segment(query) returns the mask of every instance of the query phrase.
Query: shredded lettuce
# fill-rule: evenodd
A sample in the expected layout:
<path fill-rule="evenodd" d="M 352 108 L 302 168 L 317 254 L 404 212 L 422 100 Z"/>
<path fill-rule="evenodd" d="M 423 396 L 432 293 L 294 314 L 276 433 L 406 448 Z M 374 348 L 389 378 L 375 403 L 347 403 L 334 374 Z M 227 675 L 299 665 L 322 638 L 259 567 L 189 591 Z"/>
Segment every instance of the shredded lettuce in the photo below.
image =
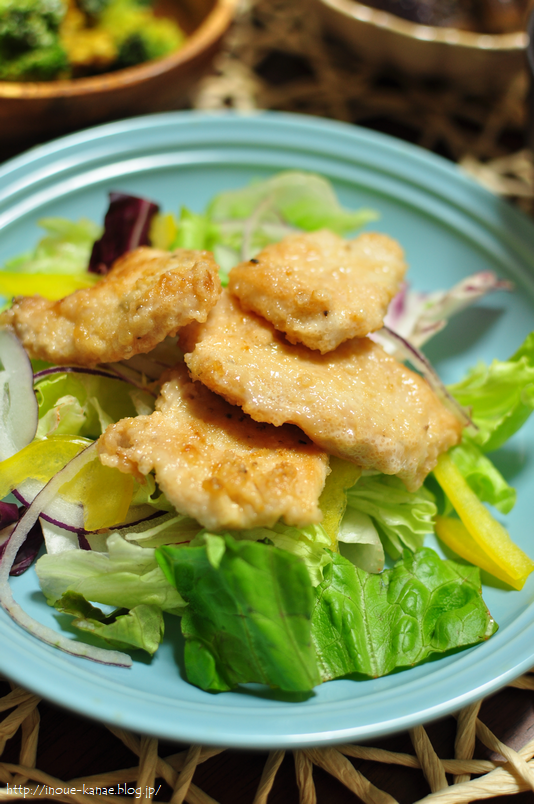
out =
<path fill-rule="evenodd" d="M 49 604 L 53 605 L 68 591 L 78 593 L 89 601 L 121 608 L 131 609 L 142 604 L 156 606 L 163 610 L 174 614 L 181 613 L 186 604 L 174 586 L 168 582 L 156 561 L 154 550 L 129 543 L 119 533 L 113 533 L 107 540 L 107 553 L 82 550 L 67 550 L 58 554 L 41 556 L 36 563 L 36 570 L 42 590 Z"/>
<path fill-rule="evenodd" d="M 354 565 L 370 573 L 379 573 L 383 571 L 385 560 L 384 547 L 378 531 L 369 515 L 351 506 L 346 512 L 341 522 L 337 537 L 339 553 Z"/>
<path fill-rule="evenodd" d="M 214 221 L 245 220 L 256 213 L 267 226 L 265 234 L 269 237 L 269 223 L 281 226 L 274 233 L 278 239 L 288 233 L 288 227 L 309 231 L 325 228 L 343 234 L 360 227 L 369 221 L 377 218 L 377 214 L 369 210 L 350 211 L 342 208 L 330 183 L 325 179 L 315 174 L 296 171 L 286 171 L 266 180 L 255 182 L 241 189 L 224 192 L 215 197 L 209 206 L 209 211 Z"/>
<path fill-rule="evenodd" d="M 99 437 L 108 425 L 123 418 L 152 412 L 154 408 L 154 397 L 130 384 L 120 380 L 87 373 L 66 373 L 58 369 L 58 373 L 46 377 L 38 382 L 35 387 L 39 408 L 39 423 L 36 437 L 41 438 L 52 435 L 65 434 L 76 435 L 94 439 Z"/>
<path fill-rule="evenodd" d="M 81 219 L 77 222 L 61 218 L 45 218 L 38 221 L 39 225 L 48 233 L 40 240 L 34 250 L 23 254 L 9 260 L 4 264 L 3 270 L 10 272 L 40 274 L 77 274 L 86 272 L 93 243 L 101 235 L 102 227 L 87 219 Z"/>
<path fill-rule="evenodd" d="M 376 475 L 362 476 L 355 486 L 347 492 L 348 509 L 354 509 L 370 517 L 382 540 L 385 549 L 392 558 L 398 559 L 406 547 L 413 551 L 422 546 L 426 535 L 434 531 L 434 521 L 437 511 L 434 495 L 424 486 L 415 492 L 408 492 L 400 479 L 396 476 Z"/>
<path fill-rule="evenodd" d="M 212 251 L 220 235 L 218 227 L 212 222 L 208 214 L 204 213 L 194 213 L 183 206 L 178 223 L 176 235 L 171 248 L 204 249 Z"/>
<path fill-rule="evenodd" d="M 473 441 L 481 447 L 484 452 L 490 452 L 499 448 L 525 423 L 534 408 L 534 332 L 529 334 L 523 344 L 509 360 L 505 361 L 494 360 L 489 366 L 481 361 L 469 371 L 461 382 L 448 386 L 449 391 L 464 406 L 471 409 L 471 416 L 477 428 L 477 432 L 472 435 Z"/>
<path fill-rule="evenodd" d="M 364 209 L 355 211 L 343 209 L 329 181 L 315 174 L 296 171 L 286 171 L 262 181 L 255 182 L 241 189 L 224 192 L 215 197 L 208 207 L 207 214 L 217 228 L 218 236 L 213 243 L 214 255 L 222 270 L 222 282 L 226 284 L 228 271 L 237 263 L 251 258 L 266 245 L 298 231 L 312 231 L 322 228 L 327 228 L 339 234 L 345 234 L 359 228 L 378 217 L 375 211 Z"/>
<path fill-rule="evenodd" d="M 153 521 L 140 523 L 137 528 L 125 527 L 121 532 L 127 541 L 134 542 L 142 547 L 156 548 L 163 545 L 191 543 L 200 531 L 201 527 L 197 521 L 187 516 L 178 515 L 173 508 L 171 512 Z"/>

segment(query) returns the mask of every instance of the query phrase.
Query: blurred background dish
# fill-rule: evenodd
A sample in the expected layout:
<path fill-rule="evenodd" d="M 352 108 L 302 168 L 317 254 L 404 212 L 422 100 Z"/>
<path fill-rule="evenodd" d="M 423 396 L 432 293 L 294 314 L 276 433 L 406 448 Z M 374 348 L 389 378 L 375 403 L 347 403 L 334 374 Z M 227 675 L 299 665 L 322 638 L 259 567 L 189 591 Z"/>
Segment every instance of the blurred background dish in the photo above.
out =
<path fill-rule="evenodd" d="M 481 20 L 454 8 L 459 3 L 419 3 L 427 13 L 417 14 L 417 3 L 389 0 L 387 8 L 397 7 L 405 12 L 403 17 L 385 10 L 386 2 L 374 0 L 373 5 L 382 6 L 377 8 L 351 0 L 313 0 L 326 26 L 356 49 L 359 55 L 368 62 L 393 66 L 412 76 L 441 78 L 454 81 L 473 91 L 486 91 L 503 87 L 524 67 L 527 42 L 526 19 L 530 2 L 524 2 L 525 9 L 517 5 L 512 15 L 512 1 L 492 0 L 486 16 L 485 33 L 468 29 Z M 433 24 L 421 24 L 420 19 L 429 20 Z M 437 7 L 434 14 L 431 5 Z"/>
<path fill-rule="evenodd" d="M 239 0 L 157 0 L 154 9 L 156 15 L 176 21 L 186 38 L 178 49 L 166 56 L 127 68 L 88 77 L 33 82 L 0 81 L 0 144 L 16 146 L 19 151 L 23 145 L 45 140 L 56 135 L 113 119 L 178 108 L 183 103 L 189 89 L 202 73 L 208 69 L 233 18 Z"/>

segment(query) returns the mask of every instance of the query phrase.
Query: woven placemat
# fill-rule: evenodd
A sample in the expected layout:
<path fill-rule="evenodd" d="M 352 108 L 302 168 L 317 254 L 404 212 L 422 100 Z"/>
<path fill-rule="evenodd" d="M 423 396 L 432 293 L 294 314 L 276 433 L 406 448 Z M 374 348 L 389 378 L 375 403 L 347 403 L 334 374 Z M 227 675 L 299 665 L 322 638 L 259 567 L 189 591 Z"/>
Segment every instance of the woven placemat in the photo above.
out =
<path fill-rule="evenodd" d="M 320 749 L 314 748 L 292 751 L 299 804 L 314 804 L 318 801 L 314 781 L 314 771 L 319 768 L 340 782 L 365 804 L 396 804 L 399 799 L 375 785 L 350 763 L 353 759 L 418 770 L 424 775 L 430 792 L 416 804 L 458 804 L 534 790 L 534 738 L 516 750 L 499 740 L 479 717 L 480 701 L 458 712 L 453 757 L 448 759 L 439 758 L 424 726 L 418 726 L 409 731 L 414 752 L 404 753 L 369 746 L 347 745 Z M 139 759 L 134 765 L 94 775 L 63 779 L 39 769 L 36 764 L 40 732 L 39 697 L 11 684 L 11 691 L 0 699 L 0 711 L 3 715 L 0 731 L 0 800 L 48 800 L 70 804 L 95 804 L 95 801 L 122 804 L 135 800 L 147 804 L 154 799 L 172 804 L 217 804 L 217 800 L 202 790 L 193 780 L 197 767 L 223 753 L 224 749 L 194 745 L 176 753 L 163 754 L 156 739 L 109 727 L 109 731 Z M 250 798 L 251 804 L 266 804 L 286 751 L 273 749 L 268 755 L 254 794 Z M 20 745 L 18 762 L 1 761 L 6 744 L 19 733 Z M 534 674 L 529 673 L 516 680 L 511 686 L 532 692 L 534 688 Z M 500 758 L 491 760 L 474 758 L 476 740 Z M 231 791 L 225 790 L 225 800 L 233 801 Z"/>
<path fill-rule="evenodd" d="M 193 107 L 206 109 L 233 108 L 247 110 L 256 108 L 298 112 L 355 123 L 395 134 L 457 161 L 468 154 L 478 159 L 492 159 L 509 154 L 523 146 L 526 120 L 525 105 L 527 82 L 526 70 L 511 78 L 509 86 L 488 96 L 465 91 L 461 85 L 453 85 L 435 78 L 424 80 L 402 75 L 399 71 L 368 64 L 340 40 L 332 38 L 324 29 L 309 0 L 242 0 L 235 23 L 215 61 L 214 72 L 199 84 L 191 100 Z"/>
<path fill-rule="evenodd" d="M 231 108 L 243 111 L 266 109 L 302 113 L 361 125 L 400 137 L 455 161 L 491 191 L 510 197 L 527 212 L 534 213 L 534 172 L 531 153 L 525 147 L 527 116 L 528 77 L 526 67 L 511 78 L 508 86 L 490 95 L 473 92 L 435 77 L 426 80 L 409 76 L 387 67 L 368 64 L 344 43 L 325 31 L 317 15 L 310 12 L 309 0 L 242 0 L 235 22 L 215 63 L 213 72 L 199 83 L 189 100 L 193 108 L 208 110 Z"/>
<path fill-rule="evenodd" d="M 534 174 L 531 153 L 523 148 L 526 119 L 527 74 L 519 72 L 501 94 L 490 97 L 466 94 L 461 87 L 410 78 L 365 64 L 346 45 L 327 36 L 304 0 L 245 0 L 211 74 L 203 80 L 191 98 L 191 107 L 202 109 L 232 108 L 246 110 L 260 108 L 299 112 L 356 123 L 399 136 L 454 160 L 490 190 L 512 198 L 529 212 L 534 212 Z M 453 755 L 449 760 L 438 757 L 427 728 L 420 726 L 410 730 L 411 752 L 355 745 L 293 751 L 296 799 L 302 804 L 318 803 L 315 779 L 326 773 L 340 782 L 365 804 L 393 804 L 402 799 L 402 780 L 393 794 L 383 791 L 354 766 L 362 761 L 423 773 L 430 792 L 417 803 L 459 804 L 534 790 L 534 738 L 514 748 L 499 739 L 479 717 L 481 702 L 457 712 Z M 40 723 L 39 698 L 13 685 L 0 703 L 0 801 L 20 799 L 75 803 L 150 801 L 199 804 L 217 804 L 216 800 L 195 783 L 199 768 L 219 761 L 224 749 L 195 746 L 168 755 L 159 741 L 114 728 L 108 731 L 138 759 L 133 765 L 89 776 L 63 779 L 39 769 Z M 271 751 L 253 783 L 252 804 L 266 803 L 283 762 L 288 763 L 284 751 Z M 529 673 L 511 684 L 529 698 L 524 704 L 531 707 L 534 675 Z M 224 801 L 234 800 L 225 778 Z M 484 759 L 475 759 L 475 752 L 485 754 Z M 7 752 L 12 761 L 2 761 Z M 15 742 L 18 759 L 13 760 Z"/>

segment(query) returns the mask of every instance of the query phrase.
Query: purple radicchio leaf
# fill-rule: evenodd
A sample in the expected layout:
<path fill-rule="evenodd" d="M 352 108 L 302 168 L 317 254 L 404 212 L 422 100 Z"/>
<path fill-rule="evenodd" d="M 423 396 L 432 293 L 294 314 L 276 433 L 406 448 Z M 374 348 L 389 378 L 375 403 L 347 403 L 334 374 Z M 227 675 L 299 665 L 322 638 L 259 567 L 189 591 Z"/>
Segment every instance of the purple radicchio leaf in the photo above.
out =
<path fill-rule="evenodd" d="M 9 574 L 12 576 L 18 576 L 24 573 L 31 565 L 35 559 L 43 543 L 44 539 L 42 529 L 38 519 L 30 530 L 24 542 L 19 549 L 15 560 Z M 11 503 L 0 502 L 0 561 L 4 553 L 12 533 L 15 526 L 26 510 L 24 507 L 20 508 L 15 504 Z"/>
<path fill-rule="evenodd" d="M 104 232 L 101 238 L 94 243 L 88 270 L 91 272 L 104 275 L 109 271 L 115 261 L 124 254 L 142 245 L 149 245 L 149 229 L 153 217 L 159 210 L 159 206 L 147 199 L 112 191 L 109 195 L 110 201 L 104 222 Z"/>

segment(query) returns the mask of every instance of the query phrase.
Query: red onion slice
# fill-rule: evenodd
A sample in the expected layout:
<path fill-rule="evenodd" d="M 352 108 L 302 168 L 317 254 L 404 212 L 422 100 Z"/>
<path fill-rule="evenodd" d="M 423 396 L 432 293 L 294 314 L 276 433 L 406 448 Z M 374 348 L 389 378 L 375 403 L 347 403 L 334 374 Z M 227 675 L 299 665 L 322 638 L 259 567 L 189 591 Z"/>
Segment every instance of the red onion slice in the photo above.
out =
<path fill-rule="evenodd" d="M 0 459 L 5 459 L 15 454 L 33 440 L 38 426 L 38 407 L 33 388 L 33 372 L 31 363 L 22 345 L 9 329 L 0 329 L 0 362 L 2 370 L 0 372 Z"/>
<path fill-rule="evenodd" d="M 28 533 L 25 541 L 19 549 L 15 560 L 10 571 L 10 576 L 18 576 L 23 574 L 34 562 L 44 542 L 44 538 L 41 525 L 38 520 Z M 0 534 L 0 560 L 6 550 L 8 544 L 16 525 L 12 525 L 4 530 L 12 532 L 2 540 L 2 535 L 5 531 Z M 20 516 L 24 515 L 24 509 L 16 509 L 20 511 Z"/>
<path fill-rule="evenodd" d="M 120 364 L 121 368 L 127 368 L 139 372 L 139 374 L 153 380 L 158 380 L 164 371 L 172 367 L 175 363 L 170 365 L 162 361 L 152 359 L 149 355 L 139 354 L 125 361 Z"/>
<path fill-rule="evenodd" d="M 54 374 L 71 373 L 79 373 L 94 376 L 100 376 L 112 379 L 117 379 L 126 381 L 124 377 L 119 377 L 115 374 L 101 369 L 72 366 L 69 365 L 65 366 L 56 366 L 39 371 L 34 374 L 34 382 L 36 382 L 43 378 Z"/>
<path fill-rule="evenodd" d="M 47 507 L 57 494 L 62 485 L 75 477 L 84 465 L 94 459 L 96 452 L 96 443 L 81 452 L 53 477 L 39 493 L 24 515 L 19 521 L 12 534 L 0 563 L 0 604 L 14 621 L 43 642 L 59 648 L 69 654 L 84 657 L 100 663 L 128 667 L 132 665 L 132 660 L 128 655 L 117 651 L 98 648 L 72 640 L 41 624 L 28 615 L 14 599 L 9 584 L 9 574 L 21 545 L 24 543 L 30 530 L 36 522 L 43 509 Z"/>
<path fill-rule="evenodd" d="M 452 412 L 465 427 L 477 429 L 468 412 L 449 392 L 424 354 L 403 337 L 392 330 L 385 326 L 374 335 L 382 337 L 391 342 L 402 351 L 405 356 L 412 364 L 425 378 L 429 384 L 448 409 Z"/>
<path fill-rule="evenodd" d="M 49 521 L 75 533 L 84 532 L 83 511 L 83 506 L 65 499 L 58 494 L 46 505 L 40 516 Z M 25 481 L 17 488 L 12 492 L 16 499 L 24 506 L 30 506 L 45 486 L 46 484 L 34 479 L 30 479 Z"/>
<path fill-rule="evenodd" d="M 123 363 L 116 363 L 114 364 L 106 364 L 113 378 L 121 380 L 128 383 L 150 395 L 157 399 L 157 394 L 147 387 L 145 376 L 136 370 L 131 368 Z M 152 379 L 150 376 L 148 379 Z"/>
<path fill-rule="evenodd" d="M 64 499 L 58 494 L 39 515 L 43 519 L 51 524 L 78 535 L 81 549 L 90 549 L 84 536 L 93 532 L 85 529 L 83 521 L 83 505 Z M 162 516 L 167 512 L 158 510 L 148 504 L 143 504 L 130 507 L 125 519 L 108 530 L 116 530 L 126 527 L 136 525 Z M 28 480 L 12 492 L 15 497 L 23 506 L 28 507 L 44 487 L 39 481 Z"/>

